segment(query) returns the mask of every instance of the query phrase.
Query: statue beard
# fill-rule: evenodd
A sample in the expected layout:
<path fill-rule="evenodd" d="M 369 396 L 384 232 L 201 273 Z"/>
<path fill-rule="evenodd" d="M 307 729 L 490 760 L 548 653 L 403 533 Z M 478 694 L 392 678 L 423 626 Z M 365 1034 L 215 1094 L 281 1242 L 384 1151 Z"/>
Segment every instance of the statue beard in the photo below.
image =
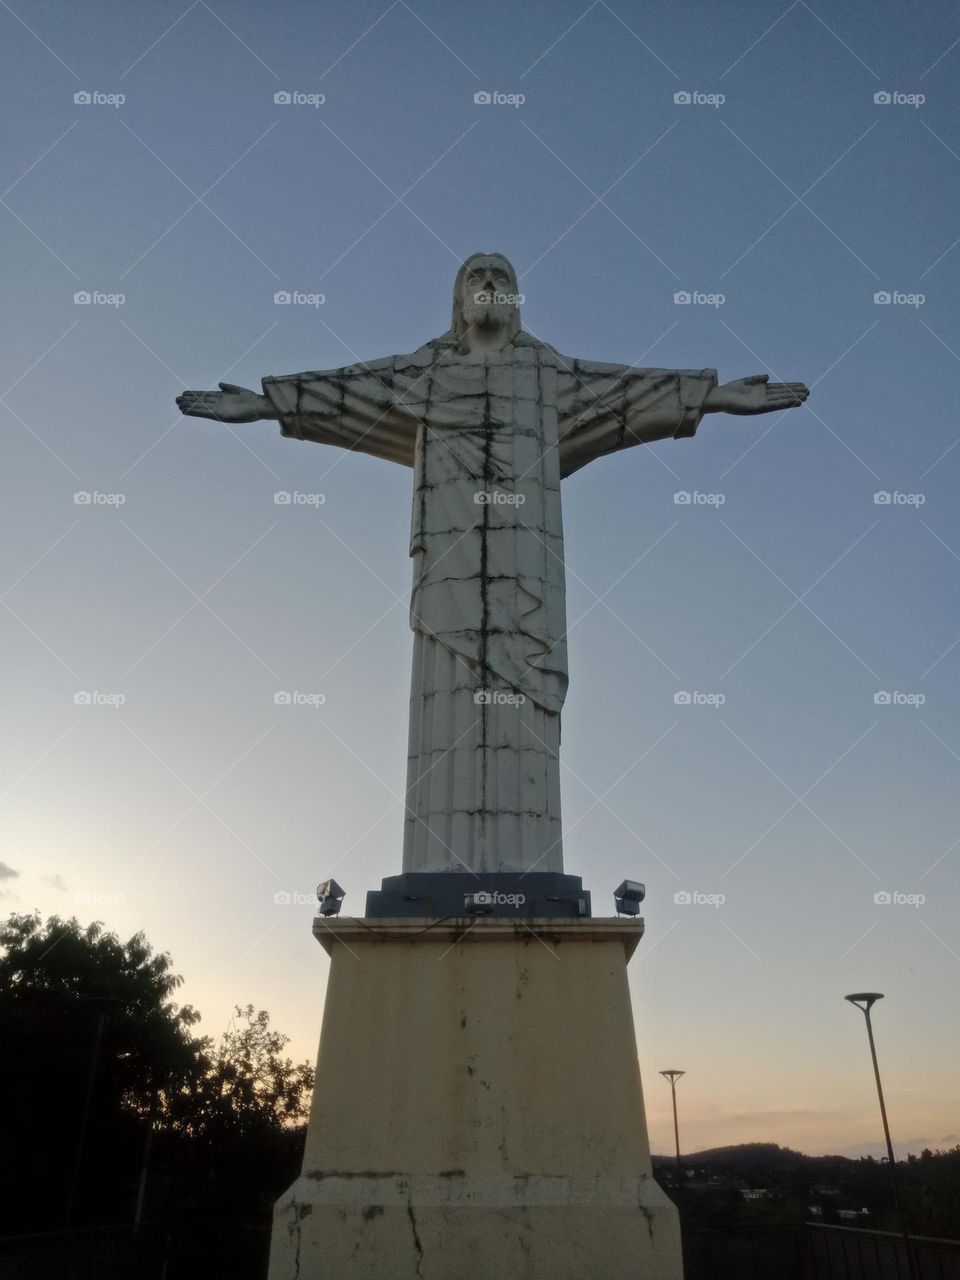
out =
<path fill-rule="evenodd" d="M 471 328 L 477 327 L 503 329 L 509 327 L 514 317 L 514 307 L 507 303 L 491 302 L 478 302 L 471 300 L 463 305 L 463 316 L 466 327 Z"/>

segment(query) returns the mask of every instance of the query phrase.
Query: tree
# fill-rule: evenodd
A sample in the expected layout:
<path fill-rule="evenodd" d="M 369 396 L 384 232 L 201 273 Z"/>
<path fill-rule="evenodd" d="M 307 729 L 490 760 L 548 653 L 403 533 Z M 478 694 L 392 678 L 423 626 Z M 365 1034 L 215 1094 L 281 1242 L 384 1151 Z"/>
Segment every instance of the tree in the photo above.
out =
<path fill-rule="evenodd" d="M 190 1032 L 199 1015 L 189 1006 L 179 1006 L 172 997 L 182 983 L 166 953 L 155 954 L 140 932 L 124 943 L 97 922 L 83 928 L 76 919 L 49 918 L 45 923 L 38 914 L 13 914 L 0 926 L 0 1024 L 3 1028 L 0 1056 L 0 1094 L 5 1134 L 18 1153 L 17 1167 L 3 1172 L 11 1180 L 0 1205 L 5 1227 L 19 1231 L 87 1220 L 129 1220 L 144 1137 L 142 1118 L 170 1109 L 171 1101 L 194 1092 L 203 1073 L 203 1041 Z"/>
<path fill-rule="evenodd" d="M 145 1188 L 146 1216 L 168 1219 L 217 1211 L 263 1219 L 273 1200 L 296 1175 L 314 1072 L 309 1063 L 295 1064 L 283 1054 L 289 1038 L 271 1029 L 268 1012 L 248 1006 L 236 1008 L 234 1022 L 218 1043 L 193 1033 L 200 1014 L 174 999 L 182 983 L 167 953 L 155 953 L 141 932 L 124 942 L 97 922 L 87 925 L 37 914 L 14 914 L 0 924 L 0 1120 L 9 1151 L 17 1152 L 0 1173 L 0 1233 L 52 1230 L 67 1223 L 130 1223 Z"/>
<path fill-rule="evenodd" d="M 210 1109 L 209 1123 L 243 1132 L 260 1127 L 276 1128 L 306 1122 L 315 1074 L 309 1061 L 294 1065 L 290 1058 L 281 1056 L 290 1038 L 271 1029 L 269 1015 L 265 1009 L 255 1013 L 253 1005 L 235 1007 L 233 1023 L 222 1037 L 206 1080 L 217 1092 Z"/>

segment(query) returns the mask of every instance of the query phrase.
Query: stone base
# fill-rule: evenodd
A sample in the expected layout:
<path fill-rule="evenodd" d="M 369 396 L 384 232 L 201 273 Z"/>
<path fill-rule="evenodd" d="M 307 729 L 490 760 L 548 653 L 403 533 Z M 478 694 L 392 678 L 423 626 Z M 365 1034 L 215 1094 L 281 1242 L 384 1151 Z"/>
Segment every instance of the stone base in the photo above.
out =
<path fill-rule="evenodd" d="M 314 932 L 332 955 L 316 1082 L 302 1175 L 276 1206 L 269 1276 L 275 1280 L 683 1280 L 677 1212 L 652 1177 L 625 963 L 644 931 L 639 919 L 512 919 L 483 917 L 458 921 L 317 919 Z"/>

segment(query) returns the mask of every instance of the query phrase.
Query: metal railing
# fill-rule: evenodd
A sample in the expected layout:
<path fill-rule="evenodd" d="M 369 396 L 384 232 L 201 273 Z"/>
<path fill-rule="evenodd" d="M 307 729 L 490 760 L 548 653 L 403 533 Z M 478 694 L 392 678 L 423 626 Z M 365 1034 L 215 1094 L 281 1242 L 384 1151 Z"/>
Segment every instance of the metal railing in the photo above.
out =
<path fill-rule="evenodd" d="M 0 1238 L 0 1280 L 207 1280 L 212 1275 L 229 1275 L 236 1280 L 265 1280 L 270 1227 L 218 1222 L 145 1223 L 139 1230 L 125 1225 Z M 683 1225 L 685 1280 L 909 1280 L 903 1238 L 897 1233 L 815 1223 L 783 1226 L 720 1223 Z M 960 1280 L 960 1240 L 910 1237 L 916 1275 L 922 1280 Z"/>
<path fill-rule="evenodd" d="M 903 1237 L 898 1233 L 823 1224 L 809 1223 L 806 1228 L 813 1268 L 811 1275 L 816 1280 L 909 1280 L 910 1274 Z M 909 1240 L 915 1274 L 922 1280 L 960 1280 L 960 1241 L 911 1235 Z"/>
<path fill-rule="evenodd" d="M 791 1226 L 765 1226 L 746 1224 L 684 1224 L 683 1233 L 685 1280 L 911 1280 L 902 1236 L 898 1233 L 813 1223 Z M 960 1280 L 960 1240 L 912 1236 L 910 1242 L 915 1274 L 921 1280 Z"/>

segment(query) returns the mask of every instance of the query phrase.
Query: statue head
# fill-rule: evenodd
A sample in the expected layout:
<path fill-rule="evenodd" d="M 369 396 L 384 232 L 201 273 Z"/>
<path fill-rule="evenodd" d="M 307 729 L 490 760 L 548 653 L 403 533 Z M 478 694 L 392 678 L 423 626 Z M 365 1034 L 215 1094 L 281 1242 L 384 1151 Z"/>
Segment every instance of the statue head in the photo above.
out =
<path fill-rule="evenodd" d="M 450 336 L 459 346 L 470 329 L 502 330 L 508 342 L 520 332 L 519 293 L 516 272 L 507 258 L 500 253 L 478 253 L 470 256 L 459 269 L 454 287 L 452 323 Z"/>

